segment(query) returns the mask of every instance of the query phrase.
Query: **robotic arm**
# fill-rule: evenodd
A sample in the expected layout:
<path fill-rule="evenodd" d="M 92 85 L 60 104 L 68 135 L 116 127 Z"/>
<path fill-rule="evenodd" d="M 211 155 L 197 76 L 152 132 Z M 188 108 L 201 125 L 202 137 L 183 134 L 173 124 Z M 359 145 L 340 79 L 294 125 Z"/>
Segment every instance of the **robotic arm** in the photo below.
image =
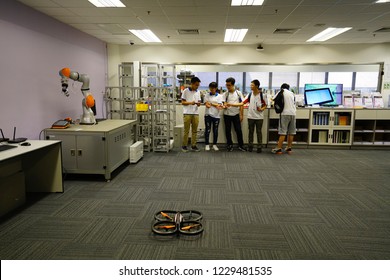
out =
<path fill-rule="evenodd" d="M 68 83 L 69 79 L 76 81 L 82 82 L 81 91 L 84 97 L 83 102 L 82 100 L 83 115 L 81 120 L 81 124 L 96 124 L 96 120 L 92 108 L 94 109 L 95 101 L 90 91 L 89 86 L 89 77 L 85 74 L 80 74 L 77 72 L 72 71 L 68 68 L 63 68 L 58 72 L 61 78 L 62 90 L 65 96 L 69 97 L 68 87 Z"/>

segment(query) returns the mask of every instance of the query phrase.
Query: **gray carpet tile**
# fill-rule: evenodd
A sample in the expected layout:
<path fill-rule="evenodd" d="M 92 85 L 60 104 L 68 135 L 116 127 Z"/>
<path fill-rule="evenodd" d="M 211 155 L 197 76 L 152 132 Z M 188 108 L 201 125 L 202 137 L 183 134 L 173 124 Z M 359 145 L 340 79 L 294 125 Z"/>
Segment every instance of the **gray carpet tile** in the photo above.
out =
<path fill-rule="evenodd" d="M 104 245 L 113 244 L 123 244 L 126 237 L 127 237 L 129 230 L 135 221 L 133 219 L 125 218 L 94 218 L 89 221 L 88 226 L 83 229 L 74 240 L 77 243 L 89 243 L 106 244 Z"/>
<path fill-rule="evenodd" d="M 315 181 L 309 179 L 307 180 L 300 180 L 303 178 L 299 178 L 299 179 L 294 181 L 296 187 L 298 191 L 304 193 L 319 194 L 324 193 L 329 194 L 331 193 L 328 187 L 328 184 L 324 184 L 323 182 Z"/>
<path fill-rule="evenodd" d="M 286 224 L 281 226 L 284 235 L 290 247 L 292 252 L 304 252 L 310 254 L 345 254 L 346 252 L 343 247 L 340 241 L 335 238 L 330 230 L 326 226 L 316 225 L 298 225 Z"/>
<path fill-rule="evenodd" d="M 96 215 L 105 204 L 105 200 L 101 199 L 96 199 L 95 197 L 92 199 L 83 199 L 77 198 L 69 201 L 61 208 L 57 210 L 53 215 L 57 217 L 68 218 L 90 217 Z"/>
<path fill-rule="evenodd" d="M 232 209 L 233 213 L 234 222 L 241 224 L 251 224 L 256 225 L 263 224 L 265 225 L 274 224 L 275 222 L 272 216 L 270 207 L 267 206 L 257 205 L 235 204 L 234 204 Z"/>
<path fill-rule="evenodd" d="M 169 245 L 169 242 L 165 242 L 165 246 L 163 239 L 160 245 L 136 245 L 128 244 L 124 245 L 117 259 L 128 260 L 150 260 L 171 259 L 176 259 L 175 255 L 177 250 L 177 247 Z"/>
<path fill-rule="evenodd" d="M 352 231 L 357 228 L 369 229 L 367 223 L 364 218 L 353 213 L 350 209 L 341 207 L 319 206 L 316 208 L 319 214 L 323 219 L 329 228 L 334 228 L 343 229 L 348 228 Z"/>
<path fill-rule="evenodd" d="M 294 259 L 290 252 L 286 251 L 269 250 L 261 249 L 239 248 L 235 250 L 235 255 L 236 255 L 235 259 L 246 260 L 265 260 L 263 259 L 270 260 L 287 260 Z"/>
<path fill-rule="evenodd" d="M 271 213 L 273 218 L 277 224 L 294 224 L 315 225 L 320 225 L 325 223 L 321 216 L 315 208 L 311 207 L 281 207 L 275 206 L 270 208 Z"/>
<path fill-rule="evenodd" d="M 65 243 L 56 253 L 53 257 L 54 259 L 69 260 L 97 260 L 118 259 L 122 251 L 123 245 L 121 244 L 117 244 L 111 245 L 113 244 L 95 243 L 77 243 L 71 242 L 73 243 Z"/>
<path fill-rule="evenodd" d="M 192 204 L 201 205 L 205 204 L 208 205 L 222 205 L 227 203 L 226 193 L 224 190 L 218 189 L 206 189 L 202 188 L 200 189 L 193 189 L 191 192 L 190 198 L 189 202 Z"/>
<path fill-rule="evenodd" d="M 390 160 L 390 151 L 379 150 L 295 149 L 293 155 L 272 155 L 269 148 L 264 148 L 262 154 L 237 151 L 198 152 L 145 153 L 143 159 L 136 164 L 125 164 L 118 169 L 109 183 L 100 175 L 67 175 L 64 183 L 65 191 L 61 193 L 29 195 L 26 205 L 0 219 L 0 259 L 7 259 L 174 259 L 337 259 L 390 259 Z M 190 210 L 200 210 L 203 214 L 204 233 L 194 236 L 179 235 L 159 236 L 151 232 L 155 213 L 164 210 Z"/>
<path fill-rule="evenodd" d="M 231 229 L 232 241 L 233 248 L 251 249 L 276 251 L 284 251 L 288 252 L 292 250 L 291 249 L 283 232 L 279 226 L 262 225 L 254 224 L 233 224 Z"/>
<path fill-rule="evenodd" d="M 90 218 L 63 217 L 43 217 L 38 221 L 37 221 L 31 225 L 23 231 L 18 235 L 18 239 L 25 240 L 41 241 L 46 240 L 50 241 L 57 240 L 68 241 L 73 240 L 88 226 L 90 222 Z"/>
<path fill-rule="evenodd" d="M 1 242 L 0 245 L 0 251 L 2 255 L 1 259 L 3 260 L 8 259 L 13 260 L 17 259 L 30 260 L 55 259 L 56 253 L 61 251 L 61 247 L 63 246 L 64 242 L 57 240 L 41 240 L 37 241 L 31 240 L 20 240 L 16 241 L 12 241 L 4 247 L 4 251 L 1 247 Z"/>
<path fill-rule="evenodd" d="M 183 260 L 232 260 L 237 259 L 232 249 L 223 249 L 203 248 L 178 248 L 174 256 L 174 259 Z"/>

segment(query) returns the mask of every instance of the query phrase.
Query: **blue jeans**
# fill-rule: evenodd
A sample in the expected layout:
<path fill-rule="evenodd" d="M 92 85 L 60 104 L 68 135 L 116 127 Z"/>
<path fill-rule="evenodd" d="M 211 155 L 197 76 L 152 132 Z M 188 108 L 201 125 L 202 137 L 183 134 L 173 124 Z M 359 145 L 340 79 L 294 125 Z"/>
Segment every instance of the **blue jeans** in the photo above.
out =
<path fill-rule="evenodd" d="M 213 130 L 213 143 L 214 145 L 217 144 L 218 134 L 218 128 L 220 120 L 219 118 L 215 118 L 207 115 L 205 115 L 205 144 L 208 145 L 209 145 L 209 140 L 211 129 Z"/>

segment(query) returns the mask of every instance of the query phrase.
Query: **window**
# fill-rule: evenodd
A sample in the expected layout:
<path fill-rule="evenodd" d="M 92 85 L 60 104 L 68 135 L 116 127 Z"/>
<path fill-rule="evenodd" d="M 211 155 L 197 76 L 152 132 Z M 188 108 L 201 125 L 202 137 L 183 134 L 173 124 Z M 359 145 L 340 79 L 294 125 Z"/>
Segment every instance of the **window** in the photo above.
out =
<path fill-rule="evenodd" d="M 285 83 L 286 83 L 290 85 L 290 89 L 292 89 L 295 87 L 297 87 L 297 72 L 276 72 L 272 74 L 272 89 L 275 90 L 279 90 L 282 84 Z"/>
<path fill-rule="evenodd" d="M 329 72 L 328 77 L 328 84 L 343 84 L 343 90 L 351 90 L 352 88 L 352 79 L 353 73 L 351 72 Z"/>
<path fill-rule="evenodd" d="M 263 90 L 267 90 L 269 87 L 269 72 L 246 72 L 246 77 L 245 86 L 243 90 L 243 92 L 248 93 L 251 91 L 250 88 L 251 81 L 256 79 L 260 81 L 260 86 Z"/>
<path fill-rule="evenodd" d="M 360 90 L 361 92 L 362 93 L 366 93 L 375 92 L 379 89 L 377 89 L 378 79 L 378 73 L 376 72 L 356 72 L 355 90 Z"/>
<path fill-rule="evenodd" d="M 325 82 L 325 72 L 302 72 L 300 73 L 299 88 L 299 93 L 304 93 L 304 88 L 305 84 L 324 84 Z"/>
<path fill-rule="evenodd" d="M 208 90 L 209 88 L 209 84 L 212 82 L 216 82 L 216 72 L 197 72 L 196 75 L 201 81 L 200 85 L 199 90 Z"/>
<path fill-rule="evenodd" d="M 235 80 L 235 86 L 237 90 L 243 91 L 243 72 L 219 72 L 218 75 L 218 87 L 222 87 L 225 91 L 226 89 L 226 79 L 230 77 L 233 77 Z"/>

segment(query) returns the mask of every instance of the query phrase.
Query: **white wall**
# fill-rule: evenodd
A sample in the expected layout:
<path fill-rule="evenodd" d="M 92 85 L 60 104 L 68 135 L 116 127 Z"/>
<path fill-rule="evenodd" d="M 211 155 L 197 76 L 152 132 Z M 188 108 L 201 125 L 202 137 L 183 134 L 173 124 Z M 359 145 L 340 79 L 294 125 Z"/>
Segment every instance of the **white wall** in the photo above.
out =
<path fill-rule="evenodd" d="M 17 136 L 32 139 L 38 139 L 41 130 L 50 126 L 54 121 L 67 117 L 78 118 L 82 113 L 81 101 L 83 97 L 80 91 L 81 83 L 74 82 L 73 93 L 67 99 L 61 92 L 61 85 L 58 71 L 64 67 L 68 67 L 75 71 L 87 74 L 90 78 L 90 88 L 95 97 L 98 108 L 98 117 L 102 115 L 102 108 L 103 104 L 102 95 L 106 84 L 107 56 L 105 43 L 91 36 L 53 19 L 16 1 L 10 0 L 2 0 L 0 6 L 0 127 L 6 133 L 6 137 L 12 137 L 13 127 L 17 126 Z"/>
<path fill-rule="evenodd" d="M 331 64 L 346 63 L 359 64 L 376 63 L 385 62 L 385 70 L 390 68 L 390 43 L 384 44 L 364 44 L 340 45 L 265 45 L 263 52 L 256 51 L 256 46 L 244 45 L 171 45 L 163 46 L 155 45 L 151 46 L 123 45 L 108 45 L 109 81 L 109 85 L 114 86 L 118 86 L 118 64 L 122 62 L 130 62 L 135 61 L 165 63 L 191 64 L 200 63 L 224 63 L 227 72 L 230 66 L 225 64 L 243 63 L 264 64 Z M 383 82 L 390 82 L 390 73 L 385 73 Z M 382 90 L 386 103 L 386 105 L 389 91 Z"/>

